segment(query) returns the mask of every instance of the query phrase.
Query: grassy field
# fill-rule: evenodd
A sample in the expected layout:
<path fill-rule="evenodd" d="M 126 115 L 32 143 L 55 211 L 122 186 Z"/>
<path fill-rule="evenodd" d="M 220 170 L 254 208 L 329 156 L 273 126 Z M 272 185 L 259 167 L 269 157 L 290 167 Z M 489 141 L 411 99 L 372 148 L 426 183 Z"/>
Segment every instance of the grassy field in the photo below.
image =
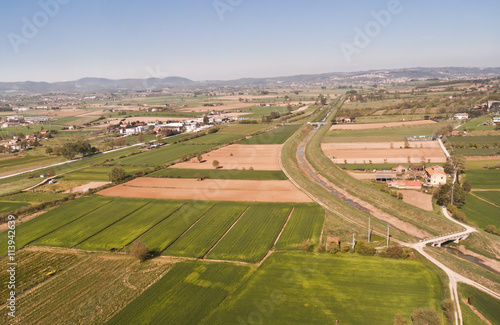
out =
<path fill-rule="evenodd" d="M 304 241 L 309 240 L 316 244 L 319 243 L 319 238 L 323 227 L 324 217 L 324 210 L 318 205 L 304 205 L 295 207 L 294 211 L 291 216 L 281 236 L 276 245 L 276 250 L 287 250 L 300 249 L 300 244 Z"/>
<path fill-rule="evenodd" d="M 468 195 L 465 201 L 465 205 L 461 209 L 466 215 L 468 220 L 474 223 L 483 229 L 488 225 L 495 225 L 496 227 L 500 227 L 500 208 L 488 203 L 481 200 L 477 198 L 472 195 Z"/>
<path fill-rule="evenodd" d="M 465 176 L 465 180 L 469 181 L 472 186 L 472 189 L 500 189 L 500 170 L 467 170 Z M 488 163 L 487 161 L 483 161 L 484 164 Z"/>
<path fill-rule="evenodd" d="M 468 171 L 472 170 L 476 170 L 489 169 L 489 168 L 493 169 L 495 168 L 500 169 L 500 159 L 494 159 L 484 161 L 486 160 L 480 161 L 482 160 L 476 160 L 472 161 L 470 160 L 466 161 L 466 167 Z"/>
<path fill-rule="evenodd" d="M 77 245 L 122 219 L 145 206 L 149 202 L 145 200 L 134 200 L 114 198 L 112 202 L 103 206 L 98 209 L 86 214 L 84 218 L 77 219 L 72 222 L 65 225 L 37 240 L 32 244 L 36 245 L 49 246 L 72 247 Z M 59 208 L 69 212 L 67 205 Z"/>
<path fill-rule="evenodd" d="M 198 324 L 223 302 L 228 295 L 235 290 L 241 281 L 250 271 L 250 267 L 238 265 L 197 262 L 190 261 L 178 264 L 168 273 L 125 308 L 108 321 L 107 325 L 119 324 Z"/>
<path fill-rule="evenodd" d="M 335 324 L 336 319 L 341 324 L 365 324 L 369 319 L 371 324 L 392 324 L 396 312 L 409 320 L 412 311 L 417 308 L 428 307 L 434 309 L 440 314 L 441 310 L 440 305 L 444 295 L 443 285 L 434 270 L 418 261 L 404 260 L 396 260 L 348 255 L 314 255 L 300 252 L 274 253 L 266 260 L 260 269 L 256 272 L 207 319 L 203 324 L 243 324 L 255 322 L 270 324 Z"/>
<path fill-rule="evenodd" d="M 220 134 L 224 134 L 243 135 L 249 135 L 269 129 L 270 127 L 269 125 L 261 124 L 230 124 L 232 125 L 228 125 L 216 133 Z"/>
<path fill-rule="evenodd" d="M 253 144 L 251 145 L 260 144 L 283 144 L 291 135 L 297 131 L 300 125 L 285 125 L 285 126 L 278 128 L 242 141 L 238 144 Z"/>
<path fill-rule="evenodd" d="M 496 191 L 477 191 L 479 192 L 474 192 L 474 194 L 490 202 L 499 206 L 500 206 L 500 192 Z"/>
<path fill-rule="evenodd" d="M 13 156 L 15 158 L 0 160 L 0 174 L 11 172 L 18 170 L 23 170 L 35 168 L 62 161 L 63 159 L 59 157 L 43 156 L 36 156 L 29 155 L 17 157 Z"/>
<path fill-rule="evenodd" d="M 429 124 L 428 126 L 408 127 L 395 127 L 378 129 L 362 130 L 342 130 L 328 131 L 323 141 L 328 143 L 361 142 L 380 142 L 403 141 L 405 137 L 416 136 L 429 136 L 433 135 L 435 130 L 439 128 L 439 124 Z"/>
<path fill-rule="evenodd" d="M 201 201 L 189 201 L 188 203 L 164 220 L 140 238 L 147 245 L 149 249 L 158 253 L 163 251 L 179 238 L 185 232 L 198 220 L 202 217 L 214 206 L 215 202 Z"/>
<path fill-rule="evenodd" d="M 91 212 L 103 207 L 111 202 L 111 200 L 107 198 L 89 198 L 85 197 L 80 199 L 69 202 L 58 207 L 34 219 L 16 226 L 16 243 L 17 249 L 21 249 L 25 245 L 40 238 L 45 235 L 65 226 L 65 225 L 69 224 Z M 0 235 L 0 242 L 5 242 L 6 240 L 7 232 L 2 232 Z M 7 249 L 6 245 L 5 246 L 0 247 L 0 256 L 6 253 Z M 67 212 L 71 210 L 71 214 Z"/>
<path fill-rule="evenodd" d="M 215 247 L 207 256 L 208 259 L 242 261 L 255 263 L 261 260 L 272 247 L 278 235 L 282 229 L 292 209 L 291 205 L 287 204 L 253 204 L 238 222 Z"/>
<path fill-rule="evenodd" d="M 200 174 L 203 178 L 218 179 L 229 179 L 252 180 L 286 180 L 287 178 L 285 174 L 281 171 L 269 171 L 247 170 L 227 170 L 215 169 L 211 170 L 183 169 L 167 168 L 169 169 L 163 169 L 149 174 L 148 177 L 160 177 L 183 178 L 198 178 L 194 175 Z"/>
<path fill-rule="evenodd" d="M 34 252 L 23 249 L 16 252 L 16 258 L 22 271 L 16 274 L 16 290 L 17 294 L 21 294 L 25 291 L 41 283 L 50 277 L 49 273 L 59 273 L 78 260 L 77 255 L 73 253 L 62 253 L 58 254 L 47 252 Z M 0 282 L 2 285 L 0 288 L 0 297 L 1 301 L 0 306 L 5 304 L 9 291 L 7 285 L 9 281 L 9 274 L 6 272 L 0 272 Z M 8 257 L 6 256 L 0 259 L 0 263 L 3 265 L 7 265 L 8 261 Z"/>
<path fill-rule="evenodd" d="M 478 310 L 481 314 L 493 324 L 498 324 L 500 317 L 500 301 L 481 291 L 475 288 L 465 284 L 459 283 L 458 285 L 459 295 L 463 298 L 467 299 L 472 296 L 473 298 L 472 306 Z M 462 308 L 471 308 L 466 306 Z"/>
<path fill-rule="evenodd" d="M 241 112 L 246 112 L 251 113 L 243 116 L 246 118 L 259 118 L 263 116 L 269 115 L 273 112 L 284 113 L 288 112 L 288 110 L 286 106 L 281 106 L 265 107 L 258 106 L 254 107 L 249 107 L 240 109 Z"/>
<path fill-rule="evenodd" d="M 197 223 L 182 237 L 169 247 L 164 253 L 164 255 L 183 256 L 197 258 L 202 258 L 219 240 L 248 208 L 248 204 L 238 203 L 218 203 Z"/>
<path fill-rule="evenodd" d="M 460 136 L 452 137 L 448 137 L 446 141 L 447 144 L 457 144 L 461 145 L 468 146 L 476 145 L 481 146 L 485 144 L 492 146 L 498 146 L 500 143 L 500 135 L 494 136 L 492 135 L 488 135 L 490 136 L 465 136 L 467 137 Z"/>
<path fill-rule="evenodd" d="M 109 181 L 108 175 L 112 168 L 105 166 L 95 166 L 81 169 L 62 175 L 61 178 L 66 181 L 76 181 L 99 182 L 104 182 Z M 145 168 L 141 167 L 143 166 L 135 167 L 128 166 L 123 168 L 127 175 L 131 175 L 140 170 Z"/>
<path fill-rule="evenodd" d="M 0 213 L 5 213 L 14 211 L 22 207 L 30 205 L 28 203 L 18 202 L 10 202 L 0 201 Z"/>
<path fill-rule="evenodd" d="M 17 299 L 16 312 L 16 323 L 21 324 L 104 324 L 112 314 L 126 306 L 160 278 L 172 266 L 166 261 L 148 261 L 140 263 L 134 258 L 127 256 L 108 255 L 104 256 L 95 254 L 90 255 L 82 254 L 78 256 L 78 261 L 68 268 L 55 274 L 49 281 L 45 281 L 28 293 Z M 7 318 L 7 312 L 1 312 L 0 317 L 0 324 L 12 324 Z M 22 272 L 33 273 L 28 269 L 23 267 Z"/>
<path fill-rule="evenodd" d="M 120 250 L 154 226 L 170 216 L 170 215 L 181 207 L 184 203 L 159 200 L 155 200 L 148 203 L 138 210 L 117 222 L 110 227 L 105 229 L 94 236 L 91 237 L 79 245 L 78 248 L 89 250 Z"/>
<path fill-rule="evenodd" d="M 451 154 L 458 154 L 466 156 L 492 156 L 497 155 L 500 150 L 500 149 L 496 148 L 479 148 L 475 149 L 471 148 L 459 148 L 455 149 L 449 150 Z"/>
<path fill-rule="evenodd" d="M 496 126 L 491 125 L 487 125 L 485 126 L 481 125 L 483 122 L 491 120 L 491 116 L 483 116 L 478 118 L 467 121 L 467 122 L 458 129 L 463 130 L 494 130 Z"/>
<path fill-rule="evenodd" d="M 373 115 L 371 116 L 361 116 L 356 118 L 356 123 L 361 124 L 378 123 L 382 123 L 399 122 L 402 118 L 406 121 L 417 121 L 424 120 L 425 115 Z M 343 107 L 348 107 L 348 105 L 347 105 Z"/>

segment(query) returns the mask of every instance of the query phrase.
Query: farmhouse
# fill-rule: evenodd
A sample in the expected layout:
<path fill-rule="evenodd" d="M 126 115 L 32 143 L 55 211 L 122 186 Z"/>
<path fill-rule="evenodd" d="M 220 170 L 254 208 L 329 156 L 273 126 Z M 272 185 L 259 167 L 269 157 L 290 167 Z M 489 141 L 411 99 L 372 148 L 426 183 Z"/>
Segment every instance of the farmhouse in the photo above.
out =
<path fill-rule="evenodd" d="M 424 165 L 410 165 L 409 170 L 414 171 L 424 171 L 425 167 Z"/>
<path fill-rule="evenodd" d="M 390 187 L 401 189 L 413 189 L 418 190 L 422 189 L 422 183 L 419 181 L 405 181 L 399 180 L 397 181 L 390 182 L 387 184 L 389 188 Z"/>
<path fill-rule="evenodd" d="M 392 168 L 392 172 L 401 173 L 403 173 L 407 171 L 407 167 L 402 165 L 398 165 L 398 166 Z"/>
<path fill-rule="evenodd" d="M 468 118 L 468 114 L 466 113 L 457 113 L 454 115 L 454 119 L 459 120 L 469 119 Z"/>
<path fill-rule="evenodd" d="M 341 123 L 351 123 L 351 119 L 348 117 L 343 117 L 341 121 L 343 122 Z"/>
<path fill-rule="evenodd" d="M 439 166 L 431 166 L 433 167 L 426 168 L 425 171 L 425 177 L 428 183 L 433 186 L 437 186 L 439 185 L 446 184 L 446 173 L 445 173 L 443 168 Z"/>
<path fill-rule="evenodd" d="M 493 117 L 492 118 L 492 122 L 495 126 L 496 125 L 500 124 L 500 116 L 495 116 Z"/>
<path fill-rule="evenodd" d="M 394 175 L 376 175 L 376 181 L 379 182 L 383 182 L 392 181 L 396 178 L 395 177 Z"/>

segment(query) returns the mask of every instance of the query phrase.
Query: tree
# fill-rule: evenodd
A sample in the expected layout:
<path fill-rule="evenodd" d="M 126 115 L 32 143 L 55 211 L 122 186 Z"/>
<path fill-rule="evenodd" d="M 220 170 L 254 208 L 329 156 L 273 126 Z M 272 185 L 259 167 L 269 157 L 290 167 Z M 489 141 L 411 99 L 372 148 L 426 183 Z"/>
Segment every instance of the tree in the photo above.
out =
<path fill-rule="evenodd" d="M 213 166 L 216 170 L 219 166 L 220 165 L 218 160 L 214 160 L 212 163 Z"/>
<path fill-rule="evenodd" d="M 120 167 L 113 167 L 109 173 L 108 176 L 109 181 L 116 183 L 124 180 L 126 176 L 126 173 L 124 169 Z"/>
<path fill-rule="evenodd" d="M 45 151 L 46 154 L 50 155 L 54 152 L 53 151 L 52 147 L 47 147 Z"/>
<path fill-rule="evenodd" d="M 318 244 L 317 248 L 317 252 L 320 253 L 324 253 L 326 252 L 326 248 L 325 245 L 320 243 L 321 244 Z"/>
<path fill-rule="evenodd" d="M 367 243 L 361 241 L 357 243 L 356 244 L 355 249 L 358 254 L 368 256 L 372 256 L 374 255 L 376 250 L 372 246 Z"/>
<path fill-rule="evenodd" d="M 430 308 L 420 308 L 413 311 L 411 318 L 413 322 L 413 325 L 440 325 L 441 323 L 436 311 Z"/>
<path fill-rule="evenodd" d="M 139 143 L 145 142 L 144 141 L 144 136 L 141 132 L 137 137 L 138 144 Z"/>
<path fill-rule="evenodd" d="M 61 151 L 60 152 L 63 156 L 65 158 L 69 160 L 73 159 L 76 155 L 78 153 L 78 149 L 75 143 L 71 142 L 67 142 L 61 147 Z"/>
<path fill-rule="evenodd" d="M 129 249 L 129 253 L 140 260 L 141 261 L 145 261 L 149 255 L 149 251 L 147 245 L 144 243 L 140 241 L 134 241 L 136 242 L 132 243 Z"/>
<path fill-rule="evenodd" d="M 345 253 L 349 251 L 350 249 L 350 245 L 346 242 L 341 242 L 340 247 L 340 251 L 341 253 Z"/>
<path fill-rule="evenodd" d="M 203 160 L 203 158 L 201 154 L 199 152 L 197 155 L 197 159 L 200 164 Z"/>
<path fill-rule="evenodd" d="M 203 181 L 204 177 L 202 174 L 198 173 L 197 172 L 194 176 L 194 178 L 195 178 L 199 181 Z"/>
<path fill-rule="evenodd" d="M 444 311 L 446 316 L 449 323 L 454 323 L 455 317 L 455 310 L 453 302 L 449 299 L 445 299 L 442 304 L 442 308 Z"/>
<path fill-rule="evenodd" d="M 450 174 L 450 175 L 454 173 L 455 169 L 455 168 L 451 161 L 448 159 L 443 165 L 444 171 L 446 174 Z"/>
<path fill-rule="evenodd" d="M 459 173 L 465 170 L 466 170 L 466 161 L 464 156 L 462 155 L 456 154 L 451 156 L 451 159 L 455 168 L 456 172 Z"/>

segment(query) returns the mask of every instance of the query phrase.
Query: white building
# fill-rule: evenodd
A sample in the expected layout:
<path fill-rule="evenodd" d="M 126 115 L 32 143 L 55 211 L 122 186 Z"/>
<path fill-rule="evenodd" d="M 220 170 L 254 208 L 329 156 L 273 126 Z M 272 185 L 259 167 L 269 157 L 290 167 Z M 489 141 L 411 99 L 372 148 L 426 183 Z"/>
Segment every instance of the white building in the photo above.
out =
<path fill-rule="evenodd" d="M 454 119 L 459 120 L 469 119 L 468 118 L 468 114 L 466 113 L 457 113 L 454 115 Z"/>

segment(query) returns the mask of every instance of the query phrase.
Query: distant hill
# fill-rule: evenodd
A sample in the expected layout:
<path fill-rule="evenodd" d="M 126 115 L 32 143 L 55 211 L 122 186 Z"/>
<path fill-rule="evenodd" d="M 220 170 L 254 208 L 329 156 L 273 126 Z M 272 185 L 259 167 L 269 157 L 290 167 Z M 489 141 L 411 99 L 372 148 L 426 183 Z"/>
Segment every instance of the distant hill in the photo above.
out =
<path fill-rule="evenodd" d="M 107 91 L 111 92 L 118 91 L 139 91 L 168 89 L 179 90 L 188 90 L 227 87 L 270 87 L 274 88 L 287 87 L 312 87 L 323 86 L 332 87 L 344 85 L 357 85 L 382 84 L 420 80 L 442 80 L 479 79 L 500 77 L 500 68 L 488 68 L 445 67 L 441 68 L 421 68 L 387 69 L 353 72 L 339 72 L 319 74 L 289 76 L 265 78 L 246 78 L 234 80 L 222 80 L 194 81 L 180 77 L 155 78 L 143 79 L 123 79 L 115 80 L 103 78 L 84 78 L 74 81 L 49 83 L 45 82 L 0 82 L 0 93 L 38 93 L 61 92 L 88 92 Z"/>

